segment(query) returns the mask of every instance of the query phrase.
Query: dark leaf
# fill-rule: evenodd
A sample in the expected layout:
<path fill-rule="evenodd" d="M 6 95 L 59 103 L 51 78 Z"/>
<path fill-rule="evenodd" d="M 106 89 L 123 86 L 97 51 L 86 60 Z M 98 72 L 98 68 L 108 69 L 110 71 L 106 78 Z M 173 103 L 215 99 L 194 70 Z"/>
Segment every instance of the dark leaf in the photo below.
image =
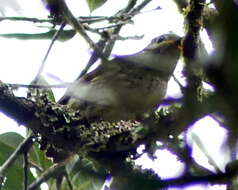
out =
<path fill-rule="evenodd" d="M 3 185 L 3 189 L 5 190 L 22 189 L 23 179 L 23 174 L 22 159 L 18 158 L 14 164 L 7 170 L 5 181 Z M 0 135 L 0 165 L 2 165 L 10 156 L 15 150 L 15 149 L 17 146 L 23 139 L 19 134 L 15 133 L 5 133 Z M 29 174 L 29 179 L 28 177 L 29 183 L 30 183 L 34 181 L 35 179 L 31 173 L 30 171 Z"/>
<path fill-rule="evenodd" d="M 107 0 L 87 0 L 87 1 L 90 11 L 91 12 L 103 5 Z"/>
<path fill-rule="evenodd" d="M 27 33 L 14 33 L 4 34 L 0 34 L 0 37 L 9 38 L 13 38 L 21 40 L 43 40 L 41 39 L 51 40 L 56 32 L 58 31 L 54 29 L 53 29 L 49 31 L 44 33 L 37 33 L 33 34 Z M 64 30 L 62 31 L 61 31 L 57 39 L 57 40 L 61 41 L 65 41 L 71 39 L 77 33 L 73 30 Z"/>

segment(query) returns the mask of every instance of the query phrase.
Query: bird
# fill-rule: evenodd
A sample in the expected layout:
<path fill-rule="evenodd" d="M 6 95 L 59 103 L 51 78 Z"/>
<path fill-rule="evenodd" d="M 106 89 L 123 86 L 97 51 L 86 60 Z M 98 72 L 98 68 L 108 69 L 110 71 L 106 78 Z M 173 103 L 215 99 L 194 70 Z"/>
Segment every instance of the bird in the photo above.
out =
<path fill-rule="evenodd" d="M 66 91 L 65 95 L 60 99 L 58 103 L 67 105 L 76 110 L 79 110 L 82 115 L 91 121 L 104 121 L 115 122 L 123 120 L 135 120 L 155 110 L 164 98 L 166 94 L 168 82 L 173 73 L 179 59 L 181 50 L 181 37 L 173 33 L 167 33 L 159 36 L 153 39 L 149 45 L 137 53 L 129 55 L 117 56 L 110 60 L 104 61 L 94 70 L 86 74 L 71 84 Z"/>

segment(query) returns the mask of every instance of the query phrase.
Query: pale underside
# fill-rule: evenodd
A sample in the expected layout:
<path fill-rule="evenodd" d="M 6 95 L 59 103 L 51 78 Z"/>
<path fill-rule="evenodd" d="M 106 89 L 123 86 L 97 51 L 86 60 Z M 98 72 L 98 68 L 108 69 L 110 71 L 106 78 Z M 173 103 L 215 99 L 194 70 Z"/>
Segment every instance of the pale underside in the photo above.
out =
<path fill-rule="evenodd" d="M 110 67 L 110 72 L 104 72 L 104 69 L 91 74 L 93 79 L 83 78 L 78 81 L 68 89 L 68 93 L 72 97 L 68 103 L 82 110 L 86 117 L 90 118 L 93 117 L 111 121 L 135 119 L 139 115 L 150 111 L 158 105 L 164 97 L 167 89 L 167 80 L 163 80 L 153 72 L 149 71 L 145 71 L 140 68 L 122 68 L 122 67 L 112 63 L 108 63 L 106 67 Z"/>
<path fill-rule="evenodd" d="M 152 41 L 146 48 L 136 54 L 117 57 L 109 61 L 102 62 L 99 67 L 73 83 L 67 90 L 66 95 L 69 99 L 66 103 L 72 107 L 81 111 L 84 116 L 89 119 L 93 118 L 110 121 L 129 120 L 139 118 L 137 117 L 150 112 L 155 109 L 158 104 L 162 101 L 166 93 L 168 81 L 172 74 L 175 68 L 180 55 L 180 51 L 178 47 L 180 43 L 181 38 L 173 34 L 167 34 L 154 39 Z"/>

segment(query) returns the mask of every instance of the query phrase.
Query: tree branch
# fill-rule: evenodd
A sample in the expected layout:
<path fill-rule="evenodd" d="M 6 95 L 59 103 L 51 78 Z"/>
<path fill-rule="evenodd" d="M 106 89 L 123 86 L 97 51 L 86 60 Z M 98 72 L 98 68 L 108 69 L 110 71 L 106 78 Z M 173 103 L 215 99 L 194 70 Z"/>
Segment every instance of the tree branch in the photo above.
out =
<path fill-rule="evenodd" d="M 49 46 L 45 55 L 43 59 L 39 69 L 36 76 L 35 75 L 34 84 L 37 84 L 43 71 L 44 70 L 46 61 L 53 46 L 55 42 L 60 34 L 60 33 L 63 29 L 65 27 L 65 23 L 62 23 L 59 29 L 54 35 Z"/>
<path fill-rule="evenodd" d="M 31 184 L 28 186 L 28 190 L 34 190 L 40 187 L 40 185 L 44 182 L 45 182 L 51 178 L 55 178 L 65 172 L 65 163 L 62 163 L 54 165 L 48 169 L 39 177 Z"/>
<path fill-rule="evenodd" d="M 107 59 L 103 53 L 101 51 L 89 37 L 85 31 L 84 27 L 83 26 L 73 15 L 69 9 L 67 5 L 64 0 L 58 0 L 59 8 L 60 6 L 60 11 L 63 15 L 65 19 L 80 35 L 87 41 L 90 46 L 97 54 L 101 59 L 106 60 L 108 60 Z"/>
<path fill-rule="evenodd" d="M 202 89 L 202 78 L 201 71 L 202 69 L 197 59 L 198 57 L 198 52 L 199 44 L 200 36 L 199 38 L 200 31 L 203 21 L 203 9 L 205 4 L 205 0 L 191 0 L 189 4 L 189 11 L 185 19 L 186 20 L 186 24 L 187 32 L 184 38 L 183 43 L 183 55 L 185 64 L 184 73 L 187 79 L 187 85 L 184 91 L 185 108 L 187 108 L 187 112 L 186 116 L 188 117 L 192 117 L 193 119 L 193 115 L 196 114 L 197 109 L 199 105 L 199 101 L 201 98 L 199 90 Z"/>

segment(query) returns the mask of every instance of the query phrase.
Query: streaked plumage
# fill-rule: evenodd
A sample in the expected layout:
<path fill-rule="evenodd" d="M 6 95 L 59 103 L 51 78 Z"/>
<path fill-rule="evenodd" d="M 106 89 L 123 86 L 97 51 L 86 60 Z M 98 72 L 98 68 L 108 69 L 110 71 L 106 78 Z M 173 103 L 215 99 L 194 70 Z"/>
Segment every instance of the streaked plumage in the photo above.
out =
<path fill-rule="evenodd" d="M 83 115 L 90 119 L 100 119 L 108 121 L 113 121 L 134 119 L 138 116 L 154 109 L 163 99 L 166 93 L 167 85 L 168 81 L 172 74 L 175 68 L 180 55 L 179 45 L 180 45 L 181 38 L 174 34 L 166 34 L 153 39 L 151 43 L 144 49 L 136 54 L 117 57 L 107 62 L 101 63 L 99 67 L 73 83 L 67 90 L 65 96 L 61 99 L 59 103 L 68 104 L 81 111 Z"/>

